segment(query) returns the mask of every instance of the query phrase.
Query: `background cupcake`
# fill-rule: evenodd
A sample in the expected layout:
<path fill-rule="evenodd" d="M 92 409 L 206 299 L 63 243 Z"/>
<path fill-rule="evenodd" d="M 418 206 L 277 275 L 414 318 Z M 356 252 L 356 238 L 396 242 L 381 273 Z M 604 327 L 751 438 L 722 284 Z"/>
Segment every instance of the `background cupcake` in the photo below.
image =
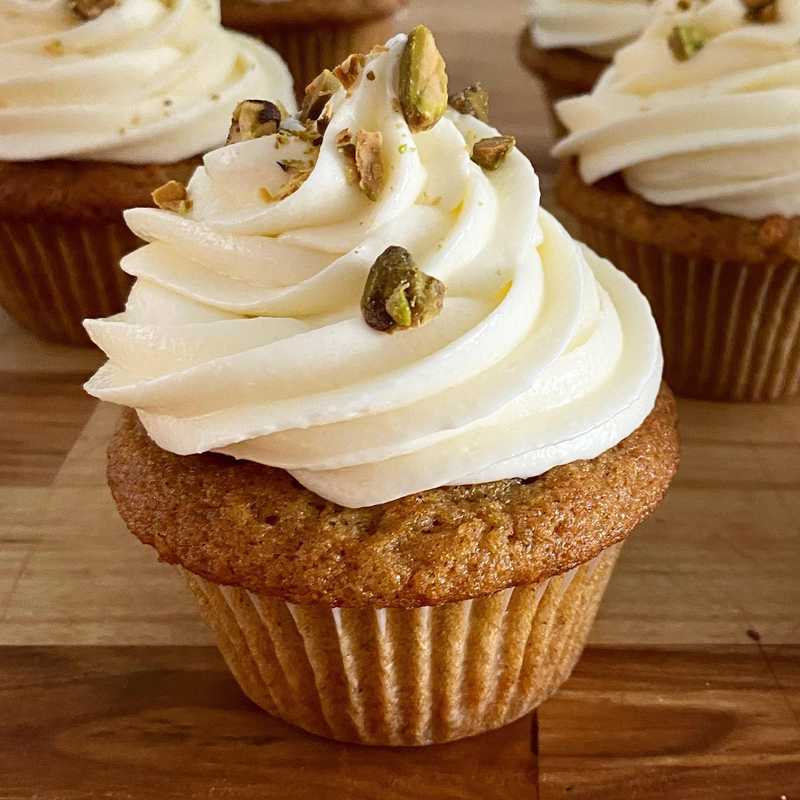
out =
<path fill-rule="evenodd" d="M 448 110 L 445 68 L 428 30 L 419 28 L 315 81 L 297 119 L 283 118 L 261 136 L 240 121 L 231 145 L 208 154 L 187 188 L 193 206 L 184 214 L 144 208 L 126 212 L 127 222 L 149 244 L 123 259 L 122 267 L 137 279 L 124 315 L 86 322 L 91 336 L 110 358 L 86 386 L 90 394 L 131 408 L 109 450 L 109 482 L 121 513 L 133 533 L 183 570 L 233 672 L 247 694 L 267 711 L 321 735 L 358 742 L 415 745 L 455 739 L 505 724 L 532 709 L 565 680 L 580 653 L 622 541 L 660 500 L 676 468 L 675 404 L 661 382 L 660 340 L 647 303 L 631 281 L 571 238 L 554 218 L 539 208 L 538 183 L 531 165 L 508 138 L 480 120 L 486 104 L 473 94 L 452 99 L 464 113 Z"/>
<path fill-rule="evenodd" d="M 324 0 L 222 0 L 223 23 L 229 26 L 259 36 L 282 55 L 292 71 L 297 93 L 301 95 L 306 85 L 323 70 L 341 62 L 351 53 L 367 52 L 374 46 L 385 41 L 396 29 L 399 11 L 407 5 L 407 0 L 339 0 L 335 3 Z"/>
<path fill-rule="evenodd" d="M 668 381 L 681 394 L 715 399 L 770 400 L 800 391 L 800 1 L 784 0 L 758 5 L 737 0 L 713 0 L 684 8 L 668 3 L 639 41 L 618 53 L 614 65 L 590 95 L 561 102 L 557 112 L 572 134 L 558 145 L 554 153 L 565 159 L 558 187 L 559 202 L 575 219 L 577 235 L 632 276 L 649 298 L 662 333 Z"/>
<path fill-rule="evenodd" d="M 0 231 L 0 302 L 20 323 L 44 337 L 70 343 L 85 343 L 82 318 L 121 310 L 130 284 L 115 268 L 119 258 L 138 244 L 120 217 L 123 208 L 150 204 L 150 191 L 169 180 L 186 181 L 198 162 L 195 156 L 222 143 L 232 109 L 241 98 L 270 89 L 276 99 L 293 108 L 292 79 L 277 54 L 249 38 L 221 29 L 217 0 L 176 0 L 168 5 L 157 0 L 0 0 Z"/>
<path fill-rule="evenodd" d="M 532 0 L 529 5 L 529 21 L 520 38 L 520 58 L 541 80 L 550 102 L 554 103 L 565 97 L 589 92 L 618 49 L 629 43 L 646 27 L 653 14 L 653 0 Z"/>

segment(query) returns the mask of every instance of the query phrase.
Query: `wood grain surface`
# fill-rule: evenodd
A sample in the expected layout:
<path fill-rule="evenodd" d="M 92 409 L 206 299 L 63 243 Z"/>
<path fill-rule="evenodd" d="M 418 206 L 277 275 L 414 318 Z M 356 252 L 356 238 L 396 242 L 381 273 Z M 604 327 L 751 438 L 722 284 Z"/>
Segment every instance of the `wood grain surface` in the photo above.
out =
<path fill-rule="evenodd" d="M 680 402 L 683 463 L 668 499 L 624 547 L 583 659 L 565 688 L 531 717 L 493 734 L 443 747 L 409 751 L 347 747 L 310 737 L 260 713 L 244 699 L 230 679 L 179 578 L 126 532 L 111 503 L 104 479 L 104 448 L 119 413 L 86 397 L 80 385 L 102 361 L 96 352 L 43 345 L 0 314 L 0 702 L 0 799 L 157 798 L 454 798 L 725 798 L 799 800 L 800 789 L 800 401 L 761 406 Z M 492 119 L 501 130 L 515 135 L 542 178 L 545 204 L 550 204 L 552 134 L 539 87 L 516 61 L 516 38 L 522 23 L 521 5 L 514 1 L 416 1 L 401 27 L 424 20 L 437 32 L 454 88 L 480 78 L 492 92 Z"/>

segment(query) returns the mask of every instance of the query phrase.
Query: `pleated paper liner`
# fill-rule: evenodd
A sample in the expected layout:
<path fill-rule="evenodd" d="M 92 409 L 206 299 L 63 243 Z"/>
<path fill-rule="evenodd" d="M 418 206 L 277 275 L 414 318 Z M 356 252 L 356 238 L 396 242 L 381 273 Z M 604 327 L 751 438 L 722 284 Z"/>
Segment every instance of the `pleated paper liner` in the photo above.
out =
<path fill-rule="evenodd" d="M 296 95 L 301 98 L 307 85 L 326 68 L 332 69 L 353 53 L 367 53 L 376 45 L 382 44 L 395 33 L 396 14 L 359 22 L 325 25 L 315 24 L 307 26 L 297 25 L 272 26 L 265 30 L 247 29 L 247 33 L 257 35 L 268 45 L 276 50 L 286 62 L 293 76 Z"/>
<path fill-rule="evenodd" d="M 375 608 L 353 609 L 294 604 L 213 583 L 181 568 L 210 627 L 215 631 L 221 652 L 243 691 L 265 711 L 312 733 L 343 741 L 375 745 L 425 745 L 463 738 L 506 725 L 537 707 L 567 679 L 580 655 L 620 549 L 620 544 L 608 548 L 593 560 L 535 585 L 510 588 L 485 597 L 442 605 L 407 609 Z"/>
<path fill-rule="evenodd" d="M 66 222 L 15 220 L 0 220 L 0 304 L 21 325 L 42 338 L 63 344 L 86 345 L 91 344 L 81 324 L 84 318 L 108 316 L 123 310 L 132 279 L 118 268 L 120 258 L 141 244 L 121 220 L 104 222 Z"/>
<path fill-rule="evenodd" d="M 660 331 L 665 358 L 665 379 L 676 394 L 700 399 L 738 401 L 773 401 L 800 393 L 800 261 L 784 257 L 771 262 L 741 263 L 689 257 L 635 241 L 576 217 L 573 212 L 570 230 L 575 236 L 627 274 L 636 282 L 649 301 Z"/>

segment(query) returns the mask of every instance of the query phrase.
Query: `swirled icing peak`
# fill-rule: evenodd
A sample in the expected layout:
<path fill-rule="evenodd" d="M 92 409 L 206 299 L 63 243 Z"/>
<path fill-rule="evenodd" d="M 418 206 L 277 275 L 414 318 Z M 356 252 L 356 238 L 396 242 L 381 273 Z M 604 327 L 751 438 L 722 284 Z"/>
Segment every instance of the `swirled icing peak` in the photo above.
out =
<path fill-rule="evenodd" d="M 577 156 L 582 178 L 590 183 L 620 170 L 629 188 L 656 204 L 694 206 L 746 218 L 800 214 L 800 0 L 775 0 L 760 17 L 742 0 L 715 0 L 679 4 L 664 0 L 654 21 L 637 42 L 620 51 L 591 94 L 562 101 L 556 110 L 571 134 L 554 149 L 557 157 Z"/>
<path fill-rule="evenodd" d="M 223 29 L 219 21 L 219 0 L 118 0 L 107 7 L 80 0 L 75 11 L 68 0 L 0 0 L 0 160 L 25 160 L 64 158 L 140 163 L 167 163 L 196 155 L 221 144 L 231 111 L 240 99 L 270 91 L 274 99 L 293 109 L 292 79 L 277 53 L 255 40 Z"/>
<path fill-rule="evenodd" d="M 529 7 L 530 30 L 534 43 L 543 49 L 564 48 L 574 48 L 600 58 L 611 58 L 616 50 L 633 40 L 647 25 L 653 15 L 653 0 L 531 0 Z"/>
<path fill-rule="evenodd" d="M 472 159 L 474 144 L 497 136 L 497 131 L 473 116 L 448 110 L 426 130 L 414 130 L 403 114 L 407 81 L 401 68 L 408 39 L 402 35 L 338 73 L 346 84 L 336 88 L 319 113 L 319 123 L 282 120 L 279 132 L 243 140 L 209 153 L 186 189 L 191 206 L 178 213 L 150 208 L 128 211 L 127 224 L 149 244 L 123 259 L 122 268 L 137 279 L 124 313 L 85 325 L 109 359 L 86 386 L 98 398 L 135 408 L 150 436 L 163 448 L 179 454 L 216 451 L 289 470 L 298 481 L 325 498 L 350 507 L 376 504 L 437 486 L 536 476 L 558 464 L 598 455 L 632 432 L 653 408 L 662 366 L 658 335 L 646 300 L 626 277 L 572 239 L 554 218 L 539 208 L 538 180 L 529 161 L 512 146 L 486 170 Z M 393 264 L 417 270 L 434 280 L 437 307 L 414 328 L 371 327 L 361 306 L 369 273 L 389 248 Z M 373 200 L 363 186 L 351 144 L 359 132 L 380 133 L 381 184 Z"/>

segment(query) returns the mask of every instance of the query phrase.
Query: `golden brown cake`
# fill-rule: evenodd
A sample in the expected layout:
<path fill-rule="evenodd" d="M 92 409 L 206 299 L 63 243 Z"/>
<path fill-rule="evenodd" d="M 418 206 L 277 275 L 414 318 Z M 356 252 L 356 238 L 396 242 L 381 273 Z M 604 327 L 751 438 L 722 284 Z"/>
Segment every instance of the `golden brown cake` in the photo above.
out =
<path fill-rule="evenodd" d="M 90 0 L 36 4 L 0 0 L 0 205 L 0 302 L 17 321 L 42 337 L 66 344 L 89 344 L 81 322 L 87 317 L 122 311 L 131 280 L 117 269 L 120 258 L 141 243 L 123 223 L 122 212 L 132 206 L 151 205 L 150 193 L 166 180 L 185 181 L 190 177 L 200 155 L 223 144 L 229 118 L 239 100 L 267 87 L 289 109 L 295 108 L 290 74 L 279 56 L 258 41 L 223 29 L 219 20 L 219 0 L 189 0 L 180 4 L 156 4 L 140 18 L 130 10 L 135 0 Z M 214 69 L 197 70 L 197 64 L 216 58 Z"/>
<path fill-rule="evenodd" d="M 448 741 L 498 727 L 530 711 L 563 683 L 580 654 L 622 542 L 662 498 L 678 464 L 675 401 L 661 382 L 662 358 L 657 330 L 645 298 L 627 277 L 574 240 L 540 204 L 537 176 L 513 139 L 488 124 L 488 95 L 479 84 L 449 92 L 445 65 L 430 30 L 422 26 L 322 74 L 309 87 L 298 114 L 290 117 L 268 100 L 247 100 L 236 110 L 227 147 L 207 156 L 185 192 L 171 192 L 175 210 L 134 209 L 125 219 L 148 243 L 125 262 L 137 279 L 123 315 L 86 321 L 87 331 L 110 359 L 85 386 L 92 395 L 128 407 L 109 453 L 109 482 L 122 516 L 134 534 L 183 572 L 239 685 L 264 710 L 321 735 L 369 744 L 419 745 Z"/>
<path fill-rule="evenodd" d="M 280 53 L 290 67 L 298 97 L 302 96 L 305 86 L 324 69 L 340 63 L 351 53 L 369 52 L 374 45 L 381 44 L 395 32 L 400 23 L 398 12 L 405 8 L 408 0 L 344 0 L 340 2 L 327 2 L 323 0 L 289 0 L 285 2 L 261 2 L 257 0 L 222 0 L 222 18 L 225 25 L 259 37 Z"/>
<path fill-rule="evenodd" d="M 779 2 L 762 18 L 745 3 L 711 0 L 707 3 L 665 4 L 640 39 L 618 54 L 612 67 L 591 95 L 563 100 L 556 110 L 571 133 L 554 150 L 564 160 L 556 188 L 559 202 L 574 221 L 573 233 L 633 278 L 648 298 L 661 331 L 665 358 L 665 375 L 676 394 L 714 400 L 771 401 L 800 392 L 800 129 L 796 103 L 800 83 L 793 77 L 800 62 L 800 18 L 796 4 Z"/>

